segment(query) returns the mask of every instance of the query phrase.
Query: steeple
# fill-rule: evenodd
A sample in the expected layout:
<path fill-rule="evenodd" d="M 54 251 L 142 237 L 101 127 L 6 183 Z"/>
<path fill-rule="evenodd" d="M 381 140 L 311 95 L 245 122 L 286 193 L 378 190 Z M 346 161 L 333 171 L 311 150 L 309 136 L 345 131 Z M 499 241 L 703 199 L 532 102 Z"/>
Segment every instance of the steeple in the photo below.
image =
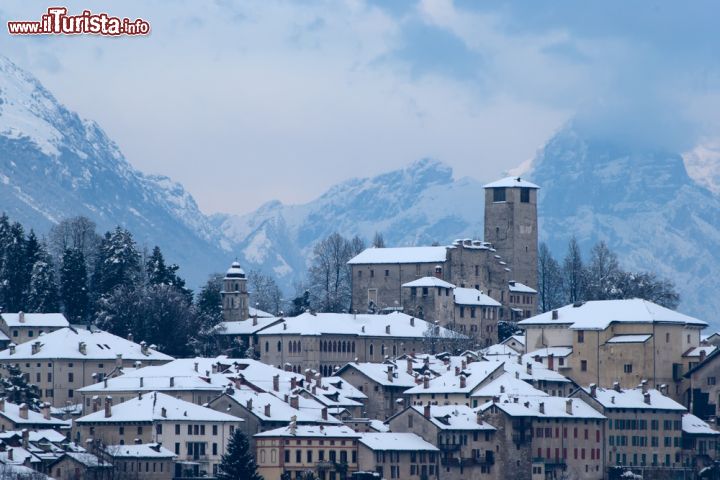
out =
<path fill-rule="evenodd" d="M 235 321 L 244 320 L 249 317 L 249 306 L 246 275 L 239 262 L 234 261 L 227 271 L 223 281 L 223 288 L 221 292 L 223 317 L 224 321 Z"/>

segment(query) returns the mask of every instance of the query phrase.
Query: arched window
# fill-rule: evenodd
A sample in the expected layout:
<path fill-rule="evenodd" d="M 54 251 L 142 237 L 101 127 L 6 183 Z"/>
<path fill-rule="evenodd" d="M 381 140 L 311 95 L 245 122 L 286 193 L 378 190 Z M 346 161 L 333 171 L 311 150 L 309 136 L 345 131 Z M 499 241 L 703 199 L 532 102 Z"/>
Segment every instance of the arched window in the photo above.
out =
<path fill-rule="evenodd" d="M 302 342 L 298 341 L 297 346 L 297 351 L 299 354 L 302 350 L 301 349 L 301 343 Z"/>
<path fill-rule="evenodd" d="M 381 355 L 384 356 L 385 354 L 385 346 L 383 343 L 381 346 Z"/>
<path fill-rule="evenodd" d="M 369 347 L 369 355 L 372 357 L 374 354 L 374 348 L 373 344 L 370 344 Z"/>
<path fill-rule="evenodd" d="M 265 351 L 266 353 L 269 352 L 269 343 L 267 340 L 265 343 Z"/>
<path fill-rule="evenodd" d="M 337 342 L 333 341 L 332 344 L 332 350 L 333 352 L 337 352 Z"/>
<path fill-rule="evenodd" d="M 342 353 L 346 353 L 347 351 L 346 342 L 344 341 L 343 340 L 341 349 Z"/>
<path fill-rule="evenodd" d="M 277 351 L 280 352 L 282 351 L 282 343 L 283 342 L 279 341 L 277 343 Z"/>
<path fill-rule="evenodd" d="M 351 349 L 352 353 L 355 353 L 355 344 L 354 340 L 351 344 Z"/>

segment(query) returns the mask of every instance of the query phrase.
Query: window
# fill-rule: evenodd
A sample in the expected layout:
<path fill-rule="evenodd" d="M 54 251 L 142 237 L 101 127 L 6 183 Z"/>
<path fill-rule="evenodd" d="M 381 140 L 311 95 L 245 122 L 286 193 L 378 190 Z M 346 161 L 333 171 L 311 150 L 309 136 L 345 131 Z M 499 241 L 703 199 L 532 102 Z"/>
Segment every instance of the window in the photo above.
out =
<path fill-rule="evenodd" d="M 289 450 L 285 450 L 284 455 L 285 458 L 284 459 L 285 463 L 289 463 L 290 461 L 290 452 Z"/>
<path fill-rule="evenodd" d="M 18 330 L 13 330 L 13 337 L 18 337 Z"/>
<path fill-rule="evenodd" d="M 71 383 L 74 381 L 74 374 L 71 372 L 69 372 L 68 375 L 68 382 Z"/>
<path fill-rule="evenodd" d="M 306 453 L 306 462 L 308 463 L 312 463 L 313 461 L 313 451 L 311 450 L 307 450 Z"/>
<path fill-rule="evenodd" d="M 529 203 L 530 199 L 530 189 L 528 188 L 521 188 L 521 203 Z"/>
<path fill-rule="evenodd" d="M 362 271 L 360 270 L 358 270 L 358 278 L 362 278 Z"/>
<path fill-rule="evenodd" d="M 624 373 L 632 373 L 632 364 L 624 364 Z"/>
<path fill-rule="evenodd" d="M 584 332 L 582 331 L 578 331 L 577 334 L 577 342 L 580 343 L 584 343 Z"/>
<path fill-rule="evenodd" d="M 370 271 L 370 277 L 373 278 L 374 276 L 374 271 L 372 268 Z"/>
<path fill-rule="evenodd" d="M 710 385 L 716 385 L 716 377 L 712 376 L 714 377 L 707 377 L 707 384 Z"/>
<path fill-rule="evenodd" d="M 177 424 L 175 426 L 175 435 L 180 435 L 180 426 L 181 425 Z"/>
<path fill-rule="evenodd" d="M 493 191 L 493 202 L 505 202 L 506 200 L 506 189 L 504 188 L 494 188 Z"/>
<path fill-rule="evenodd" d="M 587 371 L 587 360 L 581 360 L 580 364 L 581 368 L 581 371 Z"/>
<path fill-rule="evenodd" d="M 218 434 L 218 427 L 217 425 L 213 425 L 212 431 L 213 436 L 217 436 Z"/>
<path fill-rule="evenodd" d="M 665 334 L 666 343 L 669 343 L 670 341 L 670 334 L 669 332 Z"/>
<path fill-rule="evenodd" d="M 385 273 L 385 277 L 388 277 L 389 275 L 389 270 L 387 269 L 383 272 Z"/>

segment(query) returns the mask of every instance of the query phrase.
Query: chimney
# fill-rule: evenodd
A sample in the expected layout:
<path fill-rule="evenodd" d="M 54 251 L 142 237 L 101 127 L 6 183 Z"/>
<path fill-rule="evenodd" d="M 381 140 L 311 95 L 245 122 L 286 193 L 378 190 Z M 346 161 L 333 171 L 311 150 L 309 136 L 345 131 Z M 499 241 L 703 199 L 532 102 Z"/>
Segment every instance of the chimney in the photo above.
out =
<path fill-rule="evenodd" d="M 112 414 L 112 397 L 108 395 L 105 399 L 104 410 L 104 417 L 106 418 L 110 418 Z"/>
<path fill-rule="evenodd" d="M 613 381 L 613 389 L 618 392 L 622 392 L 621 387 L 619 382 L 615 381 L 614 383 Z"/>
<path fill-rule="evenodd" d="M 108 380 L 106 376 L 103 379 L 103 386 L 106 390 L 108 385 L 107 384 Z"/>
<path fill-rule="evenodd" d="M 429 419 L 431 414 L 431 406 L 429 402 L 428 401 L 424 407 L 423 413 L 424 417 Z"/>
<path fill-rule="evenodd" d="M 591 383 L 589 387 L 590 387 L 590 395 L 592 398 L 596 398 L 597 394 L 597 386 L 595 383 Z"/>
<path fill-rule="evenodd" d="M 387 371 L 387 378 L 388 382 L 393 382 L 393 375 L 392 366 L 388 366 Z"/>
<path fill-rule="evenodd" d="M 321 410 L 321 415 L 323 420 L 326 421 L 328 420 L 328 412 L 327 407 L 323 407 Z"/>
<path fill-rule="evenodd" d="M 527 364 L 526 362 L 526 372 L 528 375 L 532 375 L 532 363 L 528 362 Z"/>
<path fill-rule="evenodd" d="M 40 341 L 36 341 L 32 343 L 31 348 L 31 353 L 32 355 L 37 354 L 40 350 L 40 345 L 41 347 Z"/>
<path fill-rule="evenodd" d="M 464 358 L 461 362 L 461 369 L 464 370 L 467 368 L 467 363 L 465 359 Z"/>
<path fill-rule="evenodd" d="M 0 398 L 0 412 L 4 412 L 5 410 L 5 397 L 1 397 L 3 398 Z"/>
<path fill-rule="evenodd" d="M 466 376 L 464 375 L 460 375 L 460 388 L 464 389 L 465 387 L 466 389 Z"/>
<path fill-rule="evenodd" d="M 429 355 L 427 356 L 425 356 L 424 360 L 423 358 L 423 363 L 425 368 L 429 367 L 430 360 Z"/>
<path fill-rule="evenodd" d="M 199 372 L 199 362 L 194 362 L 194 370 L 196 373 Z"/>
<path fill-rule="evenodd" d="M 273 391 L 279 392 L 279 374 L 277 374 L 273 376 Z"/>
<path fill-rule="evenodd" d="M 642 390 L 642 393 L 645 394 L 648 392 L 648 384 L 647 380 L 643 379 L 644 380 L 641 380 L 640 386 Z"/>
<path fill-rule="evenodd" d="M 552 310 L 552 320 L 558 320 L 559 316 L 558 311 L 556 310 Z"/>
<path fill-rule="evenodd" d="M 122 368 L 123 364 L 123 358 L 122 353 L 118 353 L 116 356 L 115 364 L 117 368 Z"/>
<path fill-rule="evenodd" d="M 312 378 L 312 370 L 308 368 L 308 369 L 305 370 L 305 382 L 308 386 L 311 384 Z"/>
<path fill-rule="evenodd" d="M 22 444 L 23 448 L 27 449 L 29 445 L 29 431 L 26 429 L 22 429 Z"/>
<path fill-rule="evenodd" d="M 647 392 L 643 394 L 644 403 L 650 405 L 651 403 L 650 393 L 648 392 Z"/>
<path fill-rule="evenodd" d="M 148 347 L 146 342 L 145 341 L 141 341 L 140 345 L 141 347 L 141 353 L 144 355 L 148 355 Z"/>
<path fill-rule="evenodd" d="M 542 414 L 546 413 L 545 412 L 545 407 L 544 402 L 539 402 L 539 412 Z"/>
<path fill-rule="evenodd" d="M 566 412 L 568 415 L 572 415 L 573 413 L 573 400 L 570 398 L 569 397 L 566 401 Z"/>
<path fill-rule="evenodd" d="M 292 372 L 292 364 L 288 362 L 289 363 L 285 363 L 284 368 L 285 371 L 288 372 Z"/>
<path fill-rule="evenodd" d="M 271 408 L 270 404 L 266 404 L 264 408 L 264 414 L 266 417 L 270 417 L 271 415 L 270 408 Z"/>
<path fill-rule="evenodd" d="M 615 396 L 611 396 L 611 403 L 614 404 L 615 402 Z"/>
<path fill-rule="evenodd" d="M 484 422 L 484 415 L 482 411 L 483 410 L 478 409 L 476 416 L 476 420 L 478 425 L 482 425 Z"/>
<path fill-rule="evenodd" d="M 299 409 L 299 399 L 297 395 L 291 395 L 289 401 L 290 399 L 290 406 L 295 409 Z"/>
<path fill-rule="evenodd" d="M 322 374 L 319 372 L 317 372 L 315 376 L 316 381 L 316 385 L 320 388 L 322 388 Z"/>
<path fill-rule="evenodd" d="M 97 412 L 99 409 L 100 400 L 98 396 L 93 396 L 92 399 L 93 412 Z"/>
<path fill-rule="evenodd" d="M 127 336 L 127 340 L 131 342 L 133 342 L 134 337 L 132 332 L 129 332 Z"/>
<path fill-rule="evenodd" d="M 554 354 L 550 353 L 548 356 L 548 369 L 550 370 L 554 370 Z"/>
<path fill-rule="evenodd" d="M 520 374 L 519 371 L 515 371 L 515 378 L 518 379 L 520 378 Z"/>
<path fill-rule="evenodd" d="M 162 407 L 161 410 L 161 416 L 164 418 L 168 417 L 167 416 L 167 412 L 165 407 Z"/>
<path fill-rule="evenodd" d="M 175 385 L 174 377 L 171 376 L 169 379 L 169 385 L 170 387 L 174 387 Z"/>
<path fill-rule="evenodd" d="M 28 405 L 25 403 L 21 403 L 19 407 L 19 414 L 20 418 L 24 419 L 28 419 Z"/>
<path fill-rule="evenodd" d="M 385 328 L 385 332 L 388 336 L 390 333 L 390 325 L 386 325 Z"/>
<path fill-rule="evenodd" d="M 290 382 L 291 386 L 291 390 L 295 390 L 297 387 L 297 381 L 295 377 L 291 377 L 291 381 Z"/>
<path fill-rule="evenodd" d="M 473 363 L 474 359 L 470 354 L 466 355 L 466 365 Z"/>
<path fill-rule="evenodd" d="M 434 271 L 435 278 L 442 279 L 442 268 L 440 265 L 436 265 Z"/>
<path fill-rule="evenodd" d="M 316 395 L 317 393 L 317 389 L 316 385 L 313 385 L 311 391 L 313 395 Z"/>
<path fill-rule="evenodd" d="M 412 317 L 410 319 L 410 324 L 413 328 L 415 325 L 415 319 L 416 318 Z"/>
<path fill-rule="evenodd" d="M 659 388 L 662 395 L 667 395 L 667 384 L 661 384 Z"/>
<path fill-rule="evenodd" d="M 406 360 L 407 366 L 407 372 L 410 376 L 411 375 L 413 374 L 413 363 L 412 358 L 408 356 Z"/>
<path fill-rule="evenodd" d="M 13 452 L 13 448 L 8 448 L 7 452 L 7 456 L 8 460 L 13 461 L 14 459 Z"/>
<path fill-rule="evenodd" d="M 86 355 L 87 353 L 86 343 L 81 341 L 78 345 L 79 352 L 83 355 Z"/>
<path fill-rule="evenodd" d="M 51 420 L 50 409 L 50 404 L 46 402 L 42 404 L 41 411 L 44 419 L 49 420 Z"/>
<path fill-rule="evenodd" d="M 250 411 L 252 411 L 253 401 L 252 403 L 252 398 L 251 398 L 247 400 L 246 404 L 246 408 Z"/>
<path fill-rule="evenodd" d="M 218 368 L 217 364 L 213 364 L 211 368 L 212 368 L 212 374 L 214 374 L 218 373 Z"/>
<path fill-rule="evenodd" d="M 426 374 L 423 378 L 423 388 L 425 389 L 429 389 L 429 381 L 430 377 L 427 375 Z"/>
<path fill-rule="evenodd" d="M 460 371 L 461 371 L 459 366 L 455 366 L 455 376 L 459 376 L 460 375 Z"/>
<path fill-rule="evenodd" d="M 16 344 L 14 343 L 10 343 L 9 345 L 10 355 L 14 355 L 16 351 Z"/>
<path fill-rule="evenodd" d="M 255 315 L 254 317 L 253 315 L 253 320 L 252 324 L 253 326 L 257 326 L 258 322 L 257 315 Z"/>
<path fill-rule="evenodd" d="M 500 401 L 500 397 L 498 396 L 493 396 L 492 398 L 492 402 L 495 403 L 499 403 Z"/>
<path fill-rule="evenodd" d="M 699 353 L 699 360 L 700 364 L 702 361 L 703 363 L 706 358 L 706 351 L 705 349 L 701 349 Z"/>
<path fill-rule="evenodd" d="M 139 383 L 140 388 L 143 388 L 144 386 L 144 379 L 143 377 L 139 377 Z"/>
<path fill-rule="evenodd" d="M 504 385 L 500 385 L 500 391 L 501 395 L 503 393 L 505 393 L 505 387 Z"/>
<path fill-rule="evenodd" d="M 18 314 L 19 323 L 25 323 L 25 313 L 22 311 L 21 310 Z"/>

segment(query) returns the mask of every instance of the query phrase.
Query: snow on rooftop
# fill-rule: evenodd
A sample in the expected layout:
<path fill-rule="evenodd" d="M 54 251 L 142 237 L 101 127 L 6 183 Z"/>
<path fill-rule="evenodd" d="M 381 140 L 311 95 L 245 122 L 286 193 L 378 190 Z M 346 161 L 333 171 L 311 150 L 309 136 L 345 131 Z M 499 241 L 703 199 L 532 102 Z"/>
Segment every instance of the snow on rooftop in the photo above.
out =
<path fill-rule="evenodd" d="M 404 387 L 409 388 L 416 385 L 414 374 L 409 374 L 403 360 L 396 363 L 392 363 L 352 362 L 347 364 L 340 369 L 339 373 L 347 369 L 355 369 L 362 373 L 373 381 L 381 385 L 386 386 Z M 388 367 L 392 367 L 392 380 L 388 380 Z"/>
<path fill-rule="evenodd" d="M 438 428 L 444 430 L 470 430 L 479 431 L 496 430 L 494 427 L 486 422 L 478 423 L 476 411 L 465 405 L 432 405 L 430 408 L 430 416 L 429 420 Z M 421 415 L 424 415 L 424 406 L 412 406 L 412 408 Z"/>
<path fill-rule="evenodd" d="M 245 273 L 241 266 L 239 262 L 236 261 L 232 263 L 230 268 L 228 269 L 226 273 L 226 277 L 237 277 L 239 278 L 244 277 Z"/>
<path fill-rule="evenodd" d="M 252 317 L 265 318 L 269 318 L 274 317 L 274 315 L 254 307 L 249 307 L 249 316 Z"/>
<path fill-rule="evenodd" d="M 20 413 L 20 406 L 5 399 L 4 406 L 0 412 L 0 417 L 6 418 L 16 425 L 20 426 L 27 425 L 33 425 L 44 426 L 48 428 L 57 427 L 71 427 L 72 423 L 71 421 L 66 421 L 52 417 L 50 419 L 46 419 L 43 414 L 33 411 L 28 408 L 27 414 L 27 418 L 21 418 Z"/>
<path fill-rule="evenodd" d="M 112 464 L 99 458 L 93 454 L 85 452 L 66 452 L 65 455 L 89 467 L 96 468 L 111 468 Z"/>
<path fill-rule="evenodd" d="M 351 428 L 346 426 L 322 425 L 296 425 L 294 426 L 288 426 L 262 432 L 253 436 L 256 437 L 305 437 L 334 438 L 360 438 L 360 434 L 356 432 Z"/>
<path fill-rule="evenodd" d="M 644 395 L 640 387 L 629 389 L 621 389 L 618 391 L 613 388 L 605 388 L 597 387 L 594 399 L 606 409 L 650 409 L 680 411 L 686 411 L 685 407 L 655 389 L 647 389 L 650 396 L 650 403 L 645 403 Z M 583 387 L 584 391 L 589 394 L 592 393 L 590 387 Z"/>
<path fill-rule="evenodd" d="M 439 278 L 431 276 L 426 276 L 404 284 L 401 286 L 406 288 L 415 287 L 429 287 L 452 288 L 456 286 Z"/>
<path fill-rule="evenodd" d="M 353 335 L 363 337 L 392 337 L 425 338 L 429 325 L 426 321 L 398 312 L 385 315 L 338 313 L 305 313 L 295 317 L 286 318 L 282 323 L 271 326 L 258 333 L 258 335 L 311 335 L 315 336 L 327 334 L 344 335 Z M 439 336 L 450 335 L 449 331 L 443 327 L 439 327 Z"/>
<path fill-rule="evenodd" d="M 522 380 L 530 381 L 534 380 L 547 381 L 562 383 L 571 383 L 570 379 L 557 372 L 548 368 L 541 363 L 535 361 L 533 357 L 526 354 L 521 357 L 522 364 L 510 359 L 504 363 L 504 367 L 505 371 L 515 374 L 516 372 Z M 527 366 L 528 362 L 531 366 L 529 373 Z"/>
<path fill-rule="evenodd" d="M 517 357 L 520 355 L 517 351 L 510 347 L 506 345 L 502 344 L 494 344 L 480 350 L 479 353 L 484 357 L 509 357 L 507 358 Z"/>
<path fill-rule="evenodd" d="M 362 433 L 360 439 L 361 443 L 372 450 L 381 451 L 385 450 L 400 451 L 439 451 L 437 447 L 427 442 L 421 437 L 413 433 L 405 433 L 387 432 L 379 433 Z"/>
<path fill-rule="evenodd" d="M 120 392 L 144 392 L 161 391 L 165 392 L 176 391 L 208 391 L 220 393 L 223 388 L 221 385 L 213 384 L 197 375 L 193 376 L 173 376 L 169 375 L 157 376 L 152 376 L 151 370 L 144 375 L 140 374 L 124 375 L 107 379 L 107 381 L 100 382 L 78 389 L 78 391 L 83 393 L 96 392 L 100 394 Z"/>
<path fill-rule="evenodd" d="M 550 397 L 529 397 L 513 399 L 496 403 L 492 402 L 488 402 L 479 408 L 484 411 L 493 406 L 496 406 L 511 416 L 545 418 L 561 418 L 568 419 L 572 418 L 581 419 L 590 419 L 601 420 L 606 418 L 606 417 L 582 400 L 577 398 L 569 398 L 549 396 Z M 571 413 L 567 412 L 568 401 L 570 401 Z"/>
<path fill-rule="evenodd" d="M 472 391 L 481 383 L 487 379 L 492 379 L 497 377 L 502 374 L 503 362 L 495 360 L 484 360 L 467 364 L 465 369 L 462 369 L 461 375 L 455 375 L 455 369 L 445 370 L 437 377 L 430 379 L 428 388 L 424 388 L 423 382 L 405 391 L 405 395 L 448 393 L 468 393 Z M 465 387 L 461 386 L 461 376 L 465 376 Z"/>
<path fill-rule="evenodd" d="M 593 330 L 603 330 L 613 323 L 669 323 L 682 324 L 701 328 L 707 326 L 706 322 L 697 319 L 666 308 L 646 300 L 638 299 L 625 299 L 623 300 L 611 300 L 589 301 L 577 305 L 571 304 L 557 309 L 557 319 L 553 320 L 553 312 L 549 311 L 518 322 L 519 326 L 524 327 L 553 324 L 558 325 L 569 325 L 570 329 Z"/>
<path fill-rule="evenodd" d="M 241 321 L 236 321 L 222 322 L 217 325 L 214 330 L 216 334 L 223 335 L 252 335 L 272 325 L 282 321 L 282 318 L 276 317 L 262 317 L 258 316 L 257 320 L 252 317 Z"/>
<path fill-rule="evenodd" d="M 683 357 L 699 358 L 703 353 L 706 357 L 717 350 L 717 347 L 713 345 L 707 346 L 701 346 L 695 347 L 683 354 Z"/>
<path fill-rule="evenodd" d="M 62 313 L 26 313 L 4 313 L 0 314 L 3 320 L 8 327 L 55 327 L 59 328 L 66 327 L 70 325 L 68 321 Z M 21 314 L 23 318 L 22 323 L 20 320 Z"/>
<path fill-rule="evenodd" d="M 152 392 L 139 397 L 135 397 L 127 401 L 111 407 L 111 416 L 106 418 L 103 404 L 98 411 L 75 420 L 77 423 L 108 422 L 130 422 L 175 421 L 242 422 L 242 419 L 157 392 Z"/>
<path fill-rule="evenodd" d="M 443 246 L 422 246 L 420 247 L 404 247 L 378 248 L 372 247 L 365 250 L 348 261 L 348 264 L 390 264 L 413 263 L 429 263 L 434 262 L 441 263 L 446 260 L 447 247 Z"/>
<path fill-rule="evenodd" d="M 696 435 L 720 435 L 720 432 L 715 430 L 707 423 L 696 416 L 689 413 L 685 413 L 682 418 L 682 430 L 684 433 Z"/>
<path fill-rule="evenodd" d="M 147 354 L 142 352 L 141 345 L 130 341 L 107 332 L 98 330 L 92 331 L 80 329 L 76 330 L 68 327 L 57 330 L 39 337 L 34 341 L 25 342 L 16 346 L 13 354 L 9 348 L 0 352 L 0 360 L 39 359 L 90 359 L 115 360 L 120 353 L 124 360 L 137 360 L 141 361 L 154 360 L 171 361 L 172 357 L 147 347 Z M 36 353 L 32 353 L 33 346 L 36 342 L 40 342 L 40 348 Z M 81 352 L 80 345 L 82 341 L 85 345 L 85 353 Z"/>
<path fill-rule="evenodd" d="M 626 335 L 617 335 L 612 337 L 608 339 L 606 343 L 643 343 L 652 338 L 652 334 L 630 334 Z"/>
<path fill-rule="evenodd" d="M 528 382 L 517 377 L 512 373 L 505 372 L 501 376 L 482 386 L 472 393 L 471 397 L 478 397 L 490 399 L 493 397 L 506 395 L 510 397 L 527 397 L 531 396 L 540 397 L 550 396 L 548 394 L 535 388 Z"/>
<path fill-rule="evenodd" d="M 173 458 L 177 455 L 158 443 L 148 443 L 146 444 L 118 445 L 107 445 L 104 450 L 111 456 L 117 458 L 151 458 L 155 459 L 162 458 Z"/>
<path fill-rule="evenodd" d="M 536 294 L 538 291 L 530 287 L 517 281 L 511 280 L 509 283 L 509 291 L 517 293 L 525 293 Z"/>
<path fill-rule="evenodd" d="M 520 177 L 511 176 L 487 184 L 482 187 L 485 188 L 514 188 L 518 187 L 527 188 L 537 189 L 541 188 L 537 185 L 528 181 L 524 180 Z"/>
<path fill-rule="evenodd" d="M 536 357 L 545 358 L 551 355 L 555 357 L 566 357 L 570 355 L 573 351 L 572 347 L 566 347 L 561 346 L 557 347 L 545 347 L 525 354 L 529 357 L 534 359 Z"/>
<path fill-rule="evenodd" d="M 501 304 L 489 296 L 474 288 L 468 288 L 456 287 L 454 290 L 454 303 L 460 305 L 467 305 L 488 306 L 499 307 Z"/>

